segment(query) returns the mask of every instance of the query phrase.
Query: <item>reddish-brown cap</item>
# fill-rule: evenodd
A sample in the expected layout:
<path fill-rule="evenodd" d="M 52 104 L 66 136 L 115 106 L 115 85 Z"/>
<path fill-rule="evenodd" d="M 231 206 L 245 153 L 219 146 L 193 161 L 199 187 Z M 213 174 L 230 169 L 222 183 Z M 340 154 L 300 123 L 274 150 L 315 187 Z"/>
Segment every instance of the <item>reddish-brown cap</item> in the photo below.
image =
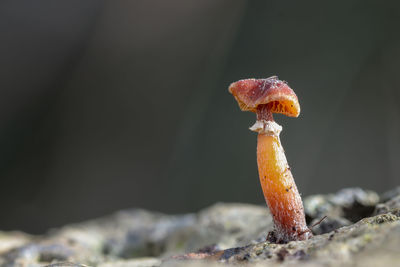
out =
<path fill-rule="evenodd" d="M 234 96 L 238 103 L 241 110 L 244 111 L 249 111 L 256 112 L 258 106 L 267 103 L 273 113 L 280 113 L 292 117 L 298 117 L 300 113 L 300 106 L 296 95 L 286 82 L 279 80 L 277 76 L 273 76 L 265 79 L 248 79 L 240 80 L 231 84 L 229 87 L 229 92 Z"/>

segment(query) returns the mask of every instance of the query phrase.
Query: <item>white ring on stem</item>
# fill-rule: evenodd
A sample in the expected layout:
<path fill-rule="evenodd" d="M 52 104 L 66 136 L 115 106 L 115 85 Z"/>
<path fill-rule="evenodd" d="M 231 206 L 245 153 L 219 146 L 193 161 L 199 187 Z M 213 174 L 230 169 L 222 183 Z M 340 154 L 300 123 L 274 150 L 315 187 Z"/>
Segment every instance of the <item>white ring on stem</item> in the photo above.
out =
<path fill-rule="evenodd" d="M 260 134 L 270 135 L 279 136 L 279 135 L 282 130 L 282 126 L 281 126 L 274 121 L 258 120 L 257 120 L 254 125 L 249 128 L 252 131 L 256 132 Z"/>

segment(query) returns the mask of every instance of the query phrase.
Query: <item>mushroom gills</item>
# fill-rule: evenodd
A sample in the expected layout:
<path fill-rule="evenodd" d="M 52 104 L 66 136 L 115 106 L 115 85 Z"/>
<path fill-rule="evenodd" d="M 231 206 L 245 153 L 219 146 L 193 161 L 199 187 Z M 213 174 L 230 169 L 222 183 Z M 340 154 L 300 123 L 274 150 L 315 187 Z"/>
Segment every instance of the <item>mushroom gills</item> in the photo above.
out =
<path fill-rule="evenodd" d="M 278 113 L 290 116 L 295 113 L 293 103 L 290 101 L 272 101 L 267 104 L 272 113 Z"/>

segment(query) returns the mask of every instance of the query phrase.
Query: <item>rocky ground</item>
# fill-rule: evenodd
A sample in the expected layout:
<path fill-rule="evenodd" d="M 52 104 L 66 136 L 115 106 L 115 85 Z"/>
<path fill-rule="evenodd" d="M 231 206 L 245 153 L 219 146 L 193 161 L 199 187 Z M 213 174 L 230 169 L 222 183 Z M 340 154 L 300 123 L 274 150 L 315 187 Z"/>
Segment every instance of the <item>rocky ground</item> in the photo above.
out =
<path fill-rule="evenodd" d="M 304 201 L 305 209 L 309 226 L 326 216 L 328 217 L 312 229 L 315 235 L 311 240 L 291 242 L 287 244 L 273 244 L 265 241 L 267 233 L 273 229 L 271 217 L 264 206 L 241 204 L 216 204 L 198 213 L 172 216 L 143 210 L 130 210 L 122 211 L 110 216 L 53 230 L 43 236 L 33 236 L 20 232 L 0 232 L 0 266 L 97 266 L 101 267 L 156 266 L 229 266 L 233 265 L 262 266 L 400 266 L 400 187 L 380 196 L 374 192 L 356 188 L 344 189 L 334 194 L 309 196 Z"/>

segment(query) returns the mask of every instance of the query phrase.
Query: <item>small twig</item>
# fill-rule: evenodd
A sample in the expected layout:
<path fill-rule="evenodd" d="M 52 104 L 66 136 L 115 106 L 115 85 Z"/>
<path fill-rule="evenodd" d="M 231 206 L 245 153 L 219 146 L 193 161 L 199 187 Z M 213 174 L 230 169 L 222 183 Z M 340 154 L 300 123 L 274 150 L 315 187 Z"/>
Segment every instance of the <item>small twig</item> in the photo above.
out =
<path fill-rule="evenodd" d="M 317 222 L 315 223 L 306 230 L 299 233 L 299 236 L 303 235 L 304 233 L 308 232 L 312 233 L 311 229 L 320 224 L 323 220 L 327 218 L 327 216 L 325 216 Z"/>
<path fill-rule="evenodd" d="M 328 217 L 326 216 L 324 216 L 324 217 L 319 220 L 319 221 L 315 223 L 310 227 L 311 229 L 318 225 L 324 220 Z"/>

